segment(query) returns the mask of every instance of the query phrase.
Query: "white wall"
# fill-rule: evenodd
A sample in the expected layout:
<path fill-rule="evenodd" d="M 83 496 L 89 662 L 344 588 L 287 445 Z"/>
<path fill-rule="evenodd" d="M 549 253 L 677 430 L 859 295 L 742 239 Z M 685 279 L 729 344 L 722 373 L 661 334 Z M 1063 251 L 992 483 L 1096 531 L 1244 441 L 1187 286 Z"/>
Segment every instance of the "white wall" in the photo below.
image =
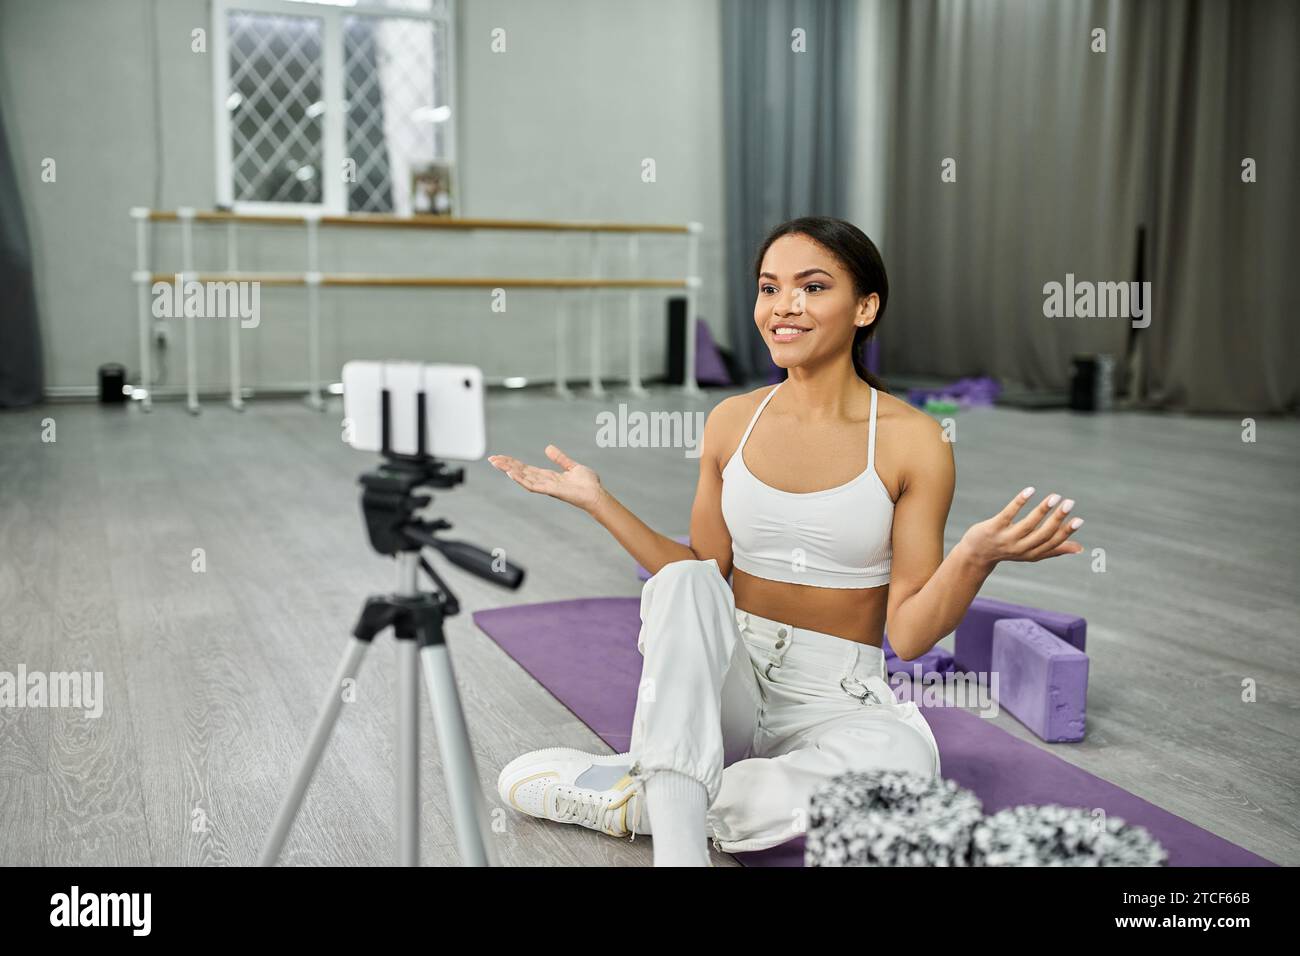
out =
<path fill-rule="evenodd" d="M 462 216 L 703 222 L 701 313 L 724 341 L 721 89 L 717 0 L 663 0 L 642 4 L 581 0 L 476 0 L 460 3 L 459 69 Z M 91 389 L 99 363 L 119 360 L 135 370 L 137 350 L 133 227 L 127 212 L 134 205 L 212 207 L 215 202 L 211 62 L 190 50 L 191 29 L 211 26 L 210 5 L 202 0 L 0 0 L 0 98 L 32 244 L 49 392 L 56 395 Z M 507 375 L 551 376 L 556 293 L 512 292 L 505 316 L 489 312 L 486 292 L 338 290 L 322 290 L 324 366 L 331 375 L 347 358 L 388 356 L 476 362 L 492 379 Z M 590 247 L 577 237 L 366 230 L 322 243 L 323 270 L 479 275 L 583 275 L 591 266 Z M 246 383 L 265 386 L 302 381 L 305 369 L 303 290 L 263 288 L 261 327 L 241 332 Z M 302 236 L 299 230 L 262 228 L 241 247 L 241 268 L 302 270 Z M 626 369 L 625 294 L 599 294 L 597 306 L 606 321 L 607 372 L 616 378 Z M 643 374 L 663 370 L 663 295 L 646 293 L 642 311 Z M 200 323 L 200 383 L 219 390 L 226 378 L 225 329 Z M 686 269 L 682 239 L 641 238 L 645 274 L 678 276 Z M 179 269 L 177 227 L 155 226 L 155 270 Z M 586 322 L 592 307 L 575 295 L 568 299 L 578 351 L 569 368 L 586 371 Z M 195 245 L 198 267 L 224 268 L 224 239 L 214 230 Z M 167 385 L 182 382 L 183 355 L 178 327 L 167 355 Z M 623 239 L 612 238 L 606 270 L 622 269 Z M 648 156 L 657 161 L 657 183 L 641 182 L 641 162 Z M 490 30 L 506 29 L 507 53 L 490 52 Z M 41 182 L 41 162 L 48 156 L 57 162 L 57 182 Z"/>

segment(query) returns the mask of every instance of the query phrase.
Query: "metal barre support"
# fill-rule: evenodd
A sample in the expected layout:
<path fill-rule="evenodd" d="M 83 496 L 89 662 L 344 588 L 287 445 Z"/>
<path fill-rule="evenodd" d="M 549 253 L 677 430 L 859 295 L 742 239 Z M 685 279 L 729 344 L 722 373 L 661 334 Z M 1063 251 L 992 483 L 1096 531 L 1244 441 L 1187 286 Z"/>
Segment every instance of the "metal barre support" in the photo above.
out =
<path fill-rule="evenodd" d="M 693 222 L 690 226 L 687 254 L 687 272 L 684 380 L 682 388 L 683 394 L 693 397 L 702 395 L 697 379 L 698 289 L 700 283 L 698 272 L 699 250 L 699 234 L 702 230 L 701 224 Z"/>
<path fill-rule="evenodd" d="M 320 305 L 319 292 L 321 281 L 319 266 L 319 251 L 318 218 L 312 217 L 306 221 L 307 258 L 308 316 L 308 374 L 309 388 L 307 400 L 312 409 L 323 411 L 324 407 L 320 386 Z"/>
<path fill-rule="evenodd" d="M 601 366 L 600 359 L 602 348 L 601 341 L 602 327 L 599 299 L 593 293 L 590 303 L 590 392 L 592 397 L 603 398 L 606 394 L 601 378 Z M 601 278 L 599 234 L 592 232 L 590 236 L 590 254 L 592 265 L 592 278 Z"/>
<path fill-rule="evenodd" d="M 639 316 L 640 299 L 636 290 L 631 288 L 628 293 L 628 390 L 634 397 L 644 397 L 647 393 L 641 382 L 639 356 L 640 349 Z M 635 274 L 638 270 L 639 258 L 638 236 L 634 234 L 629 237 L 629 256 L 631 272 Z"/>
<path fill-rule="evenodd" d="M 195 317 L 191 314 L 189 309 L 185 309 L 184 324 L 185 336 L 187 406 L 189 413 L 197 415 L 200 410 L 197 394 L 197 367 Z M 193 253 L 193 222 L 195 210 L 189 206 L 176 210 L 181 226 L 182 254 L 182 293 L 184 293 L 184 284 L 194 276 Z"/>
<path fill-rule="evenodd" d="M 140 387 L 143 393 L 142 405 L 145 412 L 152 411 L 151 326 L 150 322 L 149 291 L 151 280 L 148 258 L 148 243 L 150 227 L 149 210 L 144 207 L 133 207 L 130 213 L 136 224 L 136 269 L 132 276 L 137 288 L 137 302 L 140 368 Z"/>
<path fill-rule="evenodd" d="M 567 305 L 564 291 L 557 289 L 555 297 L 556 307 L 556 332 L 555 337 L 556 359 L 556 378 L 555 391 L 557 396 L 566 399 L 570 399 L 574 396 L 567 384 L 567 316 L 565 310 Z"/>
<path fill-rule="evenodd" d="M 242 398 L 239 331 L 241 326 L 241 317 L 237 309 L 230 318 L 229 335 L 230 406 L 237 411 L 244 411 L 244 406 Z M 228 269 L 233 273 L 238 272 L 236 221 L 231 219 L 227 224 L 227 255 Z"/>

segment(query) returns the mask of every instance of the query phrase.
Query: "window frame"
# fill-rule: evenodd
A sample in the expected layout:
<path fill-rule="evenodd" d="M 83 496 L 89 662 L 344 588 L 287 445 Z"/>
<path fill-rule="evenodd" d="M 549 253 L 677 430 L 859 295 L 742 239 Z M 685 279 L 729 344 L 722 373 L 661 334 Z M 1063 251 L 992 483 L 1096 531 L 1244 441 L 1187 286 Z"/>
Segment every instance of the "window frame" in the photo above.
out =
<path fill-rule="evenodd" d="M 444 0 L 447 10 L 418 11 L 377 5 L 373 0 L 359 0 L 355 6 L 309 0 L 213 0 L 211 39 L 215 147 L 216 205 L 246 215 L 350 215 L 347 184 L 340 174 L 346 153 L 346 123 L 343 18 L 360 15 L 384 18 L 430 21 L 444 30 L 448 101 L 452 114 L 446 125 L 446 161 L 452 169 L 453 189 L 450 215 L 459 216 L 461 189 L 458 158 L 459 105 L 455 24 L 458 20 L 458 0 Z M 292 203 L 234 199 L 232 128 L 227 101 L 230 79 L 228 13 L 245 12 L 319 19 L 322 23 L 322 91 L 325 107 L 322 130 L 322 203 Z"/>

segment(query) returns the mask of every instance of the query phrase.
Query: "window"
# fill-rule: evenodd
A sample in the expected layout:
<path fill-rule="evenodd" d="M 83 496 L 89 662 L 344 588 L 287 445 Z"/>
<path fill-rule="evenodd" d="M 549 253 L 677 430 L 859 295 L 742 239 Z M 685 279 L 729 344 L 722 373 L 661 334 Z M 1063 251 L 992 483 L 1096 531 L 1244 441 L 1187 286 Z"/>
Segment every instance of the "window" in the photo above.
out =
<path fill-rule="evenodd" d="M 407 214 L 414 212 L 453 213 L 454 125 L 450 0 L 215 0 L 213 30 L 218 202 L 248 212 L 317 209 L 331 213 L 356 212 Z"/>

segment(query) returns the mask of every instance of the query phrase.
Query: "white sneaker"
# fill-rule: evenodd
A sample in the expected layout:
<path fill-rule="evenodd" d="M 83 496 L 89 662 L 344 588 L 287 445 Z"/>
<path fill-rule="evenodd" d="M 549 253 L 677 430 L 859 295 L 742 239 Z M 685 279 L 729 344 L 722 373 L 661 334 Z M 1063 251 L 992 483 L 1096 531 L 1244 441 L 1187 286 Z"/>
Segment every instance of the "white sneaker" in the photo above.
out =
<path fill-rule="evenodd" d="M 562 823 L 573 823 L 617 837 L 649 833 L 649 819 L 642 814 L 643 797 L 629 774 L 632 764 L 628 754 L 594 755 L 573 748 L 557 747 L 528 752 L 513 760 L 501 770 L 498 780 L 498 792 L 506 804 L 526 814 Z"/>

